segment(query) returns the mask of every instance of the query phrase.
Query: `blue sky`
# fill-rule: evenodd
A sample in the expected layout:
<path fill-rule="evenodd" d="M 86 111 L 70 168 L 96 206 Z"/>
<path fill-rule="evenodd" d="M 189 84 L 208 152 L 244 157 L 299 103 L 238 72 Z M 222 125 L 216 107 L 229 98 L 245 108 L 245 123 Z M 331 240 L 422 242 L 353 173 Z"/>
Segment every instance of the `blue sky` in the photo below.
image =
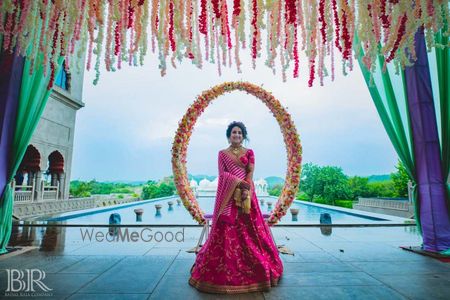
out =
<path fill-rule="evenodd" d="M 293 79 L 290 71 L 287 82 L 282 82 L 280 73 L 275 75 L 264 64 L 264 59 L 259 59 L 256 70 L 252 70 L 248 52 L 243 51 L 242 58 L 244 67 L 241 75 L 233 68 L 223 68 L 222 77 L 218 75 L 216 65 L 205 63 L 202 71 L 186 61 L 174 69 L 169 65 L 166 77 L 160 77 L 156 55 L 149 55 L 142 67 L 125 67 L 115 73 L 102 70 L 99 85 L 93 86 L 94 71 L 85 72 L 83 99 L 86 106 L 77 112 L 72 170 L 72 179 L 91 180 L 139 180 L 158 179 L 171 174 L 170 151 L 173 138 L 178 123 L 189 106 L 202 91 L 225 81 L 244 80 L 262 86 L 280 100 L 292 116 L 300 136 L 303 149 L 303 162 L 342 167 L 346 174 L 364 176 L 389 173 L 395 170 L 397 156 L 382 126 L 358 66 L 345 77 L 340 70 L 340 63 L 336 64 L 336 78 L 334 82 L 326 78 L 324 87 L 316 80 L 313 88 L 307 86 L 307 65 L 302 56 L 300 64 L 300 79 Z M 256 157 L 255 177 L 285 176 L 286 158 L 282 137 L 277 123 L 261 101 L 242 92 L 234 92 L 216 99 L 198 120 L 188 150 L 188 172 L 194 174 L 217 175 L 217 151 L 228 146 L 225 134 L 227 124 L 234 120 L 243 121 L 247 127 L 250 139 L 247 147 L 254 149 Z"/>

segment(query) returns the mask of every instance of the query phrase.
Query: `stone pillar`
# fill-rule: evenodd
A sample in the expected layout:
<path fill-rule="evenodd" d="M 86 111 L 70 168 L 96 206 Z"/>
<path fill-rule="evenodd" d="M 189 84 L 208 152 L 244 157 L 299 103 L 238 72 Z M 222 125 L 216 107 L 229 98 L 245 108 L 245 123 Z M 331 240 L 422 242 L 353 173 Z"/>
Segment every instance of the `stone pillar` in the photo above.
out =
<path fill-rule="evenodd" d="M 66 180 L 65 173 L 63 172 L 59 174 L 60 190 L 60 199 L 65 200 L 66 198 Z"/>
<path fill-rule="evenodd" d="M 407 184 L 408 196 L 408 200 L 411 205 L 413 202 L 413 185 L 411 180 L 409 180 Z"/>
<path fill-rule="evenodd" d="M 51 173 L 51 186 L 56 186 L 57 184 L 58 178 L 58 174 L 56 173 Z"/>
<path fill-rule="evenodd" d="M 28 176 L 27 181 L 27 185 L 30 186 L 32 185 L 33 181 L 33 174 L 30 170 L 27 174 L 28 175 L 27 178 Z"/>
<path fill-rule="evenodd" d="M 42 197 L 42 171 L 38 171 L 36 174 L 36 184 L 35 191 L 36 195 L 35 199 L 38 201 L 40 201 Z"/>

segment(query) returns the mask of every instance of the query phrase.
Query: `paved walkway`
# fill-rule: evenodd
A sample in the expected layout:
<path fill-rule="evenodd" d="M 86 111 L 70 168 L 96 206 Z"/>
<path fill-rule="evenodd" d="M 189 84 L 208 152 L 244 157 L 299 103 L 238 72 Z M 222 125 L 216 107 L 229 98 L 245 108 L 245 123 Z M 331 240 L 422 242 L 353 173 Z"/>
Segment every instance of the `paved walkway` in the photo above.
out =
<path fill-rule="evenodd" d="M 450 299 L 450 264 L 399 249 L 400 245 L 411 246 L 420 246 L 420 238 L 413 227 L 350 228 L 333 228 L 332 233 L 313 228 L 275 227 L 273 231 L 277 244 L 285 244 L 295 255 L 281 255 L 284 262 L 284 273 L 279 285 L 266 293 L 255 293 L 230 296 L 203 294 L 188 285 L 189 271 L 196 256 L 185 251 L 195 245 L 201 228 L 185 228 L 183 242 L 153 241 L 145 242 L 140 239 L 136 242 L 102 242 L 83 240 L 80 228 L 43 227 L 25 228 L 15 227 L 10 245 L 35 246 L 36 249 L 5 259 L 0 256 L 0 298 L 4 297 L 7 283 L 7 269 L 30 269 L 35 268 L 45 271 L 46 277 L 42 281 L 51 289 L 52 297 L 42 295 L 44 299 L 227 299 L 364 299 Z M 158 231 L 164 234 L 180 232 L 181 228 L 159 228 L 151 227 L 142 234 L 147 241 L 150 235 L 159 239 Z M 106 233 L 108 228 L 81 228 L 98 235 Z M 143 228 L 128 228 L 132 231 L 140 233 Z M 43 293 L 37 288 L 37 293 Z"/>

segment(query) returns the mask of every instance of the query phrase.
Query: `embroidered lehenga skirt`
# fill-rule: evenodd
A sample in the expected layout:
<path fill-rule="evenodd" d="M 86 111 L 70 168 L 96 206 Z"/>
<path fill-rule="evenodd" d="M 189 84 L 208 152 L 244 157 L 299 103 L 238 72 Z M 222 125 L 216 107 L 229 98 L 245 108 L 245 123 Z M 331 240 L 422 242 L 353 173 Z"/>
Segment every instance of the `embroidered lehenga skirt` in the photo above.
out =
<path fill-rule="evenodd" d="M 254 189 L 251 189 L 251 207 L 249 213 L 242 213 L 233 200 L 233 193 L 241 180 L 245 179 L 246 171 L 246 166 L 245 162 L 254 164 L 254 156 L 252 150 L 247 150 L 248 160 L 236 158 L 224 151 L 219 151 L 219 180 L 211 232 L 206 242 L 197 255 L 195 263 L 192 269 L 189 283 L 200 291 L 212 293 L 241 293 L 259 291 L 268 291 L 271 287 L 276 285 L 280 279 L 283 271 L 283 266 L 268 226 L 263 218 Z"/>

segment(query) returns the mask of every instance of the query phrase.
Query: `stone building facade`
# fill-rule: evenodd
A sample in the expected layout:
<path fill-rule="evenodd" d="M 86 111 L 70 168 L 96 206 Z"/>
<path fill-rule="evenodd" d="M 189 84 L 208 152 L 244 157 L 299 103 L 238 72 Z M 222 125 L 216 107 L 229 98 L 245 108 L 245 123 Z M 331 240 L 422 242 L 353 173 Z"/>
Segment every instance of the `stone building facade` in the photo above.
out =
<path fill-rule="evenodd" d="M 78 72 L 76 65 L 70 67 L 71 73 L 61 70 L 56 77 L 53 90 L 29 144 L 25 155 L 14 180 L 14 195 L 15 203 L 63 199 L 68 199 L 72 162 L 75 123 L 77 111 L 85 105 L 82 100 L 83 78 L 84 74 L 82 66 Z M 79 63 L 84 66 L 84 60 Z"/>

